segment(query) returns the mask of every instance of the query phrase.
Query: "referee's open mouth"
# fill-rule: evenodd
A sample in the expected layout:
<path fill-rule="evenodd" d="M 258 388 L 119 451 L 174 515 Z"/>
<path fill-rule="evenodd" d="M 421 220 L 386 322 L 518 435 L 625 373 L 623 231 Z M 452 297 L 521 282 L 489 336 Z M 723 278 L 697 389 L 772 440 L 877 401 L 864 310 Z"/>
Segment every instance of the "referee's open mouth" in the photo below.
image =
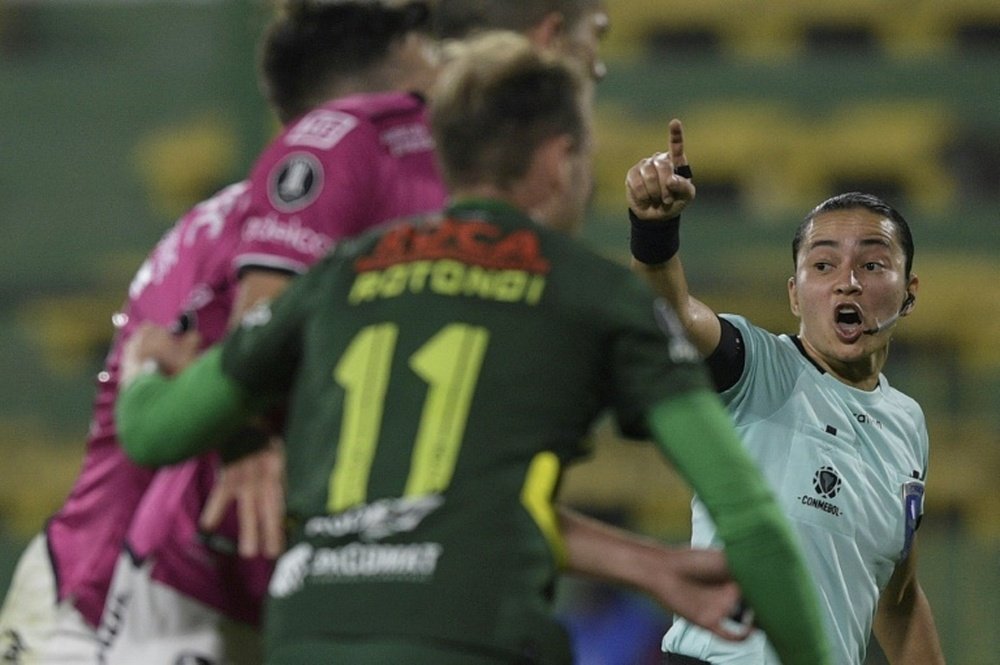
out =
<path fill-rule="evenodd" d="M 853 303 L 840 303 L 835 307 L 834 316 L 834 328 L 838 338 L 841 342 L 852 343 L 862 336 L 864 328 L 864 317 L 863 312 L 857 304 Z"/>

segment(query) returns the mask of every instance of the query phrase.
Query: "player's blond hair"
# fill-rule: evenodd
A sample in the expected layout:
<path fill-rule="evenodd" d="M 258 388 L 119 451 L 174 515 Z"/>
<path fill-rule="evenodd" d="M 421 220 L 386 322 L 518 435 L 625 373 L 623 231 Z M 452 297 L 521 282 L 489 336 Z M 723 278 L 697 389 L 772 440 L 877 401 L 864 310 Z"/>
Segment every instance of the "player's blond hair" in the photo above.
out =
<path fill-rule="evenodd" d="M 587 136 L 587 125 L 583 108 L 585 82 L 576 64 L 560 56 L 538 52 L 522 34 L 494 30 L 453 46 L 447 63 L 435 88 L 431 105 L 431 122 L 445 179 L 451 187 L 490 184 L 504 189 L 525 175 L 535 151 L 545 140 L 562 135 L 569 135 L 577 146 L 583 146 Z"/>

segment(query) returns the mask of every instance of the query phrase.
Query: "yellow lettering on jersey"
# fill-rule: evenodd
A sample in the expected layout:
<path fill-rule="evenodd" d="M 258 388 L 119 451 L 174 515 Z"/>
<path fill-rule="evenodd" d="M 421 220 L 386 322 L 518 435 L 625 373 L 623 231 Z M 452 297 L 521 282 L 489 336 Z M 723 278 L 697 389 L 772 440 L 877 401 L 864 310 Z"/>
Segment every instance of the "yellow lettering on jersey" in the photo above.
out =
<path fill-rule="evenodd" d="M 380 272 L 366 272 L 358 275 L 355 279 L 348 297 L 349 304 L 355 305 L 361 302 L 372 301 L 378 297 L 378 289 L 381 276 Z"/>
<path fill-rule="evenodd" d="M 488 329 L 453 322 L 444 327 L 409 357 L 409 368 L 429 385 L 421 416 L 404 492 L 404 496 L 420 496 L 445 491 L 450 484 L 464 436 L 474 393 L 490 337 Z M 334 514 L 366 501 L 370 474 L 380 433 L 384 402 L 399 334 L 398 325 L 391 323 L 382 323 L 365 327 L 356 334 L 334 368 L 334 378 L 344 391 L 343 415 L 336 455 L 328 482 L 327 510 Z"/>
<path fill-rule="evenodd" d="M 453 259 L 439 259 L 432 261 L 417 261 L 389 266 L 383 270 L 373 270 L 361 273 L 356 276 L 348 297 L 348 302 L 353 305 L 396 297 L 405 293 L 416 294 L 428 292 L 438 295 L 474 297 L 493 301 L 534 305 L 539 303 L 544 293 L 546 282 L 545 276 L 518 269 L 489 269 L 476 265 L 469 265 Z"/>
<path fill-rule="evenodd" d="M 396 324 L 386 323 L 367 327 L 355 337 L 334 370 L 334 378 L 345 390 L 345 404 L 335 467 L 329 481 L 328 512 L 335 513 L 363 502 L 367 494 L 369 475 L 381 428 L 382 408 L 390 376 L 392 355 L 398 335 Z"/>
<path fill-rule="evenodd" d="M 490 335 L 485 328 L 454 324 L 446 327 L 410 358 L 410 368 L 430 385 L 420 422 L 411 467 L 404 496 L 417 496 L 444 491 L 449 485 L 463 439 L 469 410 Z"/>
<path fill-rule="evenodd" d="M 538 526 L 548 543 L 558 567 L 565 568 L 568 562 L 568 555 L 565 543 L 562 537 L 552 502 L 553 497 L 560 473 L 560 465 L 558 457 L 550 451 L 544 451 L 534 457 L 528 470 L 521 494 L 521 502 Z"/>

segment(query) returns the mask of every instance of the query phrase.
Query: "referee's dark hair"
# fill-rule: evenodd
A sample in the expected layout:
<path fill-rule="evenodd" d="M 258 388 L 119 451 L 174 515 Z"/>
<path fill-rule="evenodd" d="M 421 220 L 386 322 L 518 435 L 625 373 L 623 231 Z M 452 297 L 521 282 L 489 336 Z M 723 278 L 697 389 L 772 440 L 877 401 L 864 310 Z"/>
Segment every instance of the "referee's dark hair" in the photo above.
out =
<path fill-rule="evenodd" d="M 793 265 L 797 265 L 798 253 L 808 227 L 815 218 L 821 214 L 838 210 L 864 209 L 881 216 L 891 221 L 896 229 L 899 240 L 905 254 L 905 277 L 909 277 L 911 272 L 915 249 L 912 234 L 908 223 L 902 214 L 882 199 L 874 195 L 861 192 L 847 192 L 832 197 L 824 201 L 811 210 L 799 225 L 793 238 L 792 247 Z"/>

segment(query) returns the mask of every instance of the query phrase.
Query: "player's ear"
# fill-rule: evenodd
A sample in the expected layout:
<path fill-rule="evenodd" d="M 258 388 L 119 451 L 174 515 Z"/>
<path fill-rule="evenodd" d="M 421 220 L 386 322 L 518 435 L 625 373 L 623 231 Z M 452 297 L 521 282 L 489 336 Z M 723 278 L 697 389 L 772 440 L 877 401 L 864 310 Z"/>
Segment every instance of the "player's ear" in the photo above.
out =
<path fill-rule="evenodd" d="M 792 313 L 797 317 L 800 315 L 796 282 L 794 276 L 790 276 L 788 280 L 787 285 L 790 308 Z"/>
<path fill-rule="evenodd" d="M 915 306 L 917 292 L 919 288 L 919 279 L 916 274 L 911 274 L 907 288 L 907 294 L 901 306 L 900 313 L 901 316 L 906 316 L 911 313 Z"/>
<path fill-rule="evenodd" d="M 538 180 L 538 184 L 549 183 L 548 188 L 557 195 L 574 185 L 572 181 L 572 156 L 574 143 L 572 137 L 566 134 L 553 137 L 545 141 L 536 149 L 532 159 L 532 172 Z"/>

